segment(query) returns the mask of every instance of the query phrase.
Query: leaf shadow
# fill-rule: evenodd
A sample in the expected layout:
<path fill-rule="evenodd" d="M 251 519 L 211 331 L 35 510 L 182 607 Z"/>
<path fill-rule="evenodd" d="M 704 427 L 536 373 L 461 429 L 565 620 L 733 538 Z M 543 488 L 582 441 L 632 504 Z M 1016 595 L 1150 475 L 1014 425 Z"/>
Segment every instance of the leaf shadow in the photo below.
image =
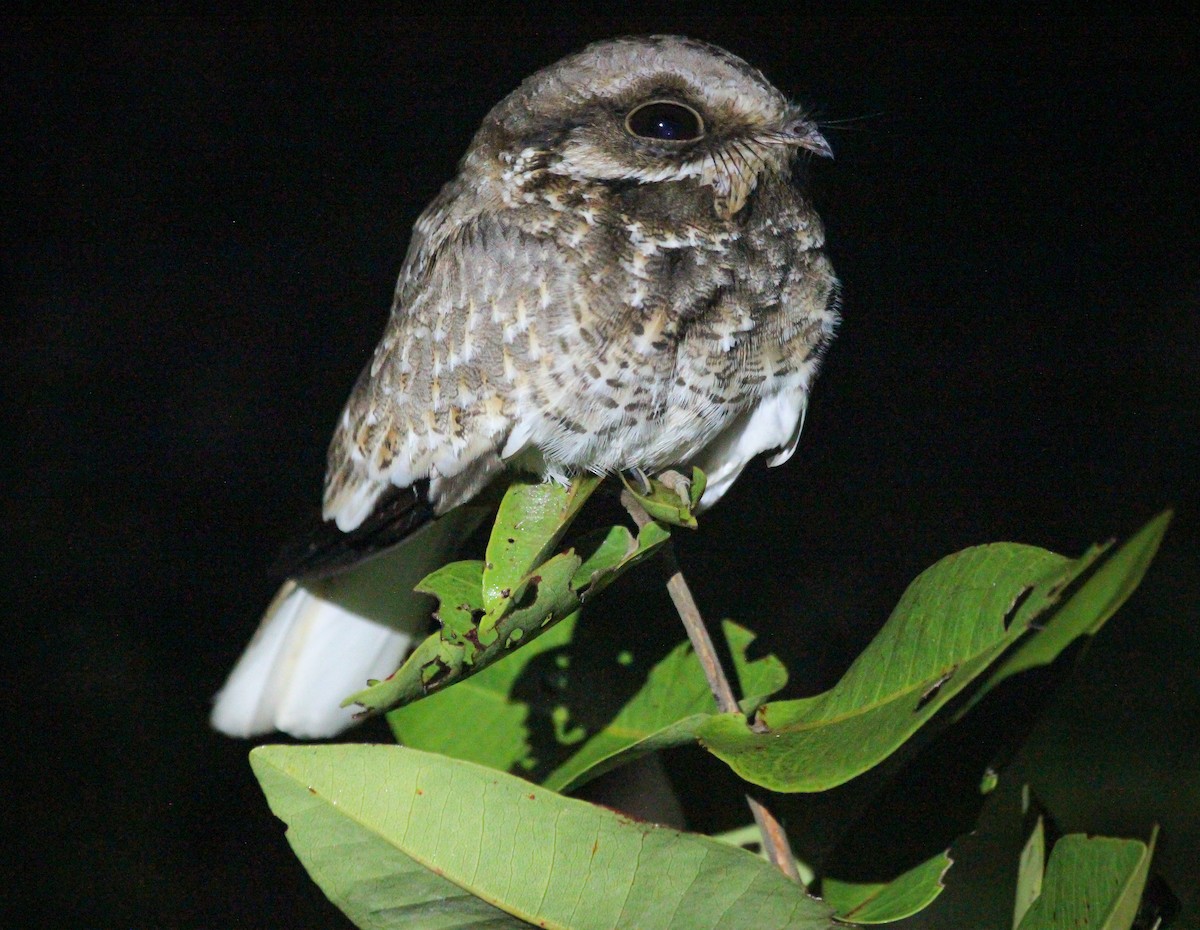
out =
<path fill-rule="evenodd" d="M 663 659 L 683 638 L 683 630 L 676 624 L 669 600 L 655 580 L 655 571 L 635 568 L 616 591 L 610 591 L 588 604 L 578 620 L 568 643 L 535 656 L 512 684 L 509 699 L 529 706 L 526 728 L 532 766 L 516 774 L 539 782 L 576 751 L 585 740 L 603 729 L 642 686 L 654 665 Z"/>
<path fill-rule="evenodd" d="M 951 724 L 955 711 L 970 699 L 970 689 L 941 710 L 924 741 L 918 739 L 876 770 L 836 790 L 854 797 L 855 813 L 835 844 L 823 855 L 823 872 L 851 882 L 886 881 L 953 845 L 957 839 L 974 830 L 988 796 L 980 788 L 985 772 L 1000 772 L 1021 748 L 1075 667 L 1083 649 L 1077 642 L 1062 653 L 1055 662 L 1003 682 L 960 721 Z"/>

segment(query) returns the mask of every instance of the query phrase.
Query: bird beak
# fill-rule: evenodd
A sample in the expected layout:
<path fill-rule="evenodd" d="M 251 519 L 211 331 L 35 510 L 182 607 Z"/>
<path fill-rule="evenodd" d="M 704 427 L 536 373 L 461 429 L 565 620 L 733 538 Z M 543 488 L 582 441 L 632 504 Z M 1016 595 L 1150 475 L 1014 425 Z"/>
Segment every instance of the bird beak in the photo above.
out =
<path fill-rule="evenodd" d="M 808 150 L 821 157 L 833 158 L 833 150 L 824 136 L 820 133 L 815 124 L 807 120 L 797 120 L 789 125 L 789 132 L 800 147 Z"/>

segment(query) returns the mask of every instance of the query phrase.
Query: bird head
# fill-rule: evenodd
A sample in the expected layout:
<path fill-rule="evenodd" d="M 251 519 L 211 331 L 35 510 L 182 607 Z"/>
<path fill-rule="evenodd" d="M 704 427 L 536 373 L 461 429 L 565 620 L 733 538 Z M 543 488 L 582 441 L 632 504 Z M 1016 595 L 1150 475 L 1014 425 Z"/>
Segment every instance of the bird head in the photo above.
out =
<path fill-rule="evenodd" d="M 463 167 L 488 167 L 510 179 L 541 172 L 610 185 L 678 185 L 711 189 L 716 214 L 727 219 L 740 212 L 765 175 L 790 176 L 791 166 L 801 150 L 829 157 L 831 150 L 811 118 L 742 59 L 709 44 L 673 35 L 618 39 L 596 43 L 532 75 L 489 113 Z"/>

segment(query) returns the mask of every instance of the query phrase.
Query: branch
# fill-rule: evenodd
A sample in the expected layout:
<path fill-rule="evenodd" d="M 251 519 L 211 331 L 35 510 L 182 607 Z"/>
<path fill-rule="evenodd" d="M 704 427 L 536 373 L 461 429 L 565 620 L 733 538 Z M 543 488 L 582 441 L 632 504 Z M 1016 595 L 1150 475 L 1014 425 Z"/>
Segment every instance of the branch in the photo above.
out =
<path fill-rule="evenodd" d="M 668 540 L 662 547 L 667 576 L 667 589 L 682 621 L 706 677 L 719 709 L 723 713 L 738 713 L 740 709 L 727 676 L 721 665 L 712 640 L 676 558 L 672 540 Z M 780 823 L 764 805 L 748 795 L 746 799 L 761 834 L 763 847 L 772 863 L 795 882 L 801 883 L 787 836 Z M 627 490 L 621 493 L 621 502 L 639 529 L 653 520 Z"/>

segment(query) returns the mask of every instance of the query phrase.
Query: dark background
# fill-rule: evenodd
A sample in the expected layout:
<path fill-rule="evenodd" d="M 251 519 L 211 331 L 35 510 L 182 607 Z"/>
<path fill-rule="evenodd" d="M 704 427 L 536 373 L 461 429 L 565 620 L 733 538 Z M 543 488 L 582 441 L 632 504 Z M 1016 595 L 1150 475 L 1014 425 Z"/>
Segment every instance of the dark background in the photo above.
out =
<path fill-rule="evenodd" d="M 1197 36 L 1193 21 L 838 18 L 805 15 L 678 17 L 350 20 L 4 20 L 3 350 L 8 578 L 6 814 L 12 913 L 92 927 L 328 927 L 340 920 L 292 857 L 245 763 L 246 746 L 208 731 L 207 706 L 273 590 L 270 561 L 317 504 L 325 444 L 342 401 L 381 330 L 412 220 L 448 177 L 485 111 L 530 72 L 598 37 L 667 30 L 714 41 L 745 57 L 825 120 L 837 160 L 814 166 L 812 186 L 845 287 L 844 323 L 816 389 L 799 455 L 782 470 L 752 469 L 682 552 L 707 613 L 732 615 L 765 634 L 791 664 L 811 671 L 793 693 L 826 687 L 884 619 L 908 580 L 942 555 L 978 542 L 1013 539 L 1073 554 L 1094 540 L 1127 535 L 1167 505 L 1179 514 L 1142 590 L 1102 633 L 1043 723 L 1041 742 L 1021 759 L 1066 828 L 1144 836 L 1154 820 L 1165 824 L 1160 868 L 1181 899 L 1194 901 L 1200 788 L 1197 604 L 1200 253 L 1197 248 Z M 706 799 L 725 776 L 714 761 L 686 751 L 670 760 L 698 828 L 729 826 Z"/>

